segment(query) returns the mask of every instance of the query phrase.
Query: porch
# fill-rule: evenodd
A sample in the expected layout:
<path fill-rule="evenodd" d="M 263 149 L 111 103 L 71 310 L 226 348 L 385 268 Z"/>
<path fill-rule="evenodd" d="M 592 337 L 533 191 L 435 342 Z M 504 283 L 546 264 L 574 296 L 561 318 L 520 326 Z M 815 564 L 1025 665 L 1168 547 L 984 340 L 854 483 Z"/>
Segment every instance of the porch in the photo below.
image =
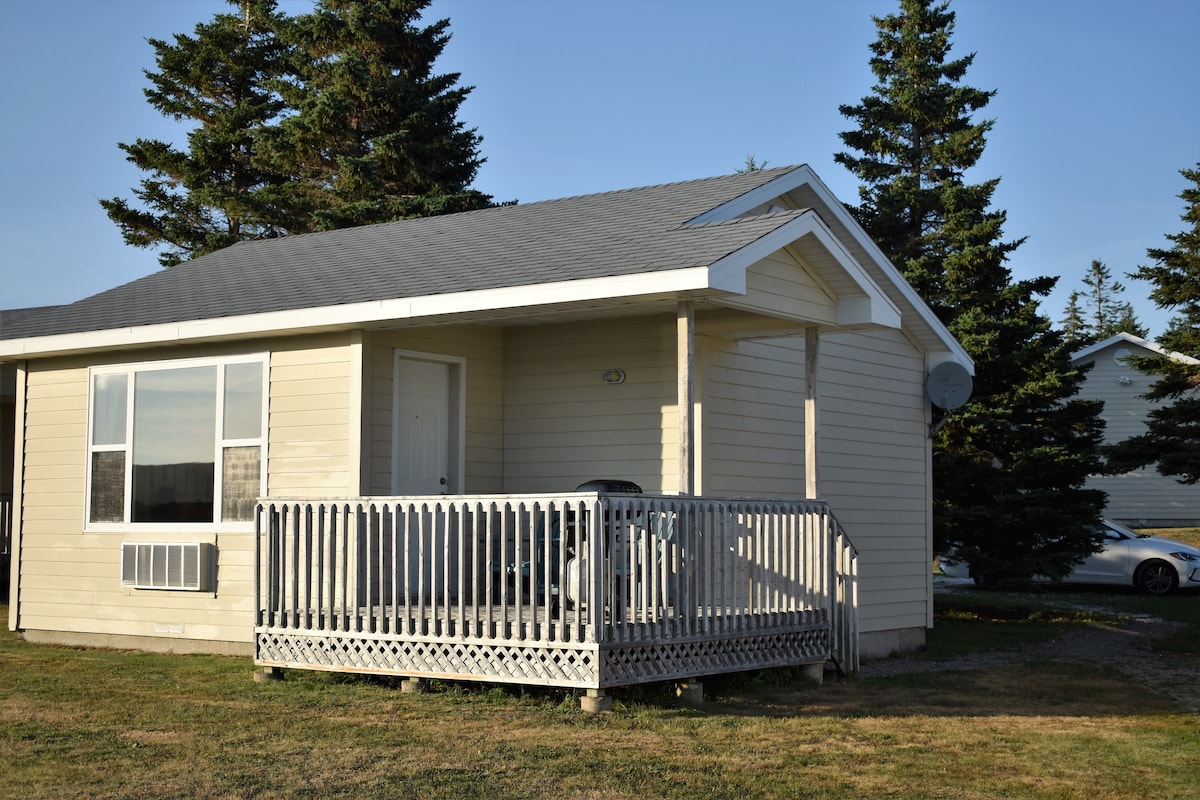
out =
<path fill-rule="evenodd" d="M 857 672 L 857 554 L 825 503 L 814 501 L 741 500 L 594 492 L 556 494 L 263 500 L 257 510 L 255 663 L 270 666 L 592 689 L 772 667 L 832 662 L 843 672 Z"/>

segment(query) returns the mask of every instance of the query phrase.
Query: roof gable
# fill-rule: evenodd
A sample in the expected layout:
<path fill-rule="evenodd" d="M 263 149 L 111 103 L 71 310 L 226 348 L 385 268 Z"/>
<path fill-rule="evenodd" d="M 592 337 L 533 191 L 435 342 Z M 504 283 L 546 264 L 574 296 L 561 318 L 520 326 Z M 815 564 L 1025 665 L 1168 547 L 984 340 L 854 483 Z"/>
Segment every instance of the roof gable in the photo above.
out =
<path fill-rule="evenodd" d="M 773 176 L 759 185 L 705 212 L 691 221 L 700 223 L 758 214 L 775 209 L 808 208 L 821 218 L 834 239 L 846 252 L 850 261 L 860 264 L 877 284 L 884 287 L 896 305 L 908 328 L 931 354 L 931 367 L 942 361 L 955 361 L 974 373 L 973 361 L 937 318 L 935 314 L 822 181 L 806 164 Z"/>
<path fill-rule="evenodd" d="M 1187 364 L 1200 364 L 1200 360 L 1181 353 L 1170 351 L 1147 339 L 1125 332 L 1121 332 L 1074 353 L 1071 358 L 1072 363 L 1092 360 L 1104 351 L 1117 346 L 1131 346 L 1146 351 L 1135 355 L 1148 356 L 1162 356 Z"/>
<path fill-rule="evenodd" d="M 739 175 L 619 191 L 279 238 L 242 242 L 73 303 L 7 322 L 0 336 L 41 335 L 100 330 L 472 291 L 480 291 L 601 277 L 614 277 L 711 263 L 781 223 L 778 219 L 730 228 L 682 228 L 685 220 L 763 180 L 758 175 Z"/>
<path fill-rule="evenodd" d="M 838 326 L 918 326 L 916 337 L 932 352 L 969 364 L 969 358 L 915 297 L 914 293 L 807 167 L 782 168 L 274 239 L 243 242 L 65 306 L 0 317 L 0 358 L 90 349 L 357 326 L 420 319 L 510 320 L 537 310 L 582 308 L 589 303 L 621 307 L 652 300 L 733 298 L 745 292 L 745 271 L 767 254 L 789 246 L 839 297 Z"/>

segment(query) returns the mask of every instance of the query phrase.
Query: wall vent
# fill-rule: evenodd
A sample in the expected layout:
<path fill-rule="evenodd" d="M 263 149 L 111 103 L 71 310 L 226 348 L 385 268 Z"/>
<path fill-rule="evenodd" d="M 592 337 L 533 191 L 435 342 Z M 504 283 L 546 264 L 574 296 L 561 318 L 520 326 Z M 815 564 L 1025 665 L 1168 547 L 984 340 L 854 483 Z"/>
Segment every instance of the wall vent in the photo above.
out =
<path fill-rule="evenodd" d="M 215 546 L 205 543 L 123 543 L 121 585 L 134 588 L 203 591 L 209 590 L 213 550 Z"/>

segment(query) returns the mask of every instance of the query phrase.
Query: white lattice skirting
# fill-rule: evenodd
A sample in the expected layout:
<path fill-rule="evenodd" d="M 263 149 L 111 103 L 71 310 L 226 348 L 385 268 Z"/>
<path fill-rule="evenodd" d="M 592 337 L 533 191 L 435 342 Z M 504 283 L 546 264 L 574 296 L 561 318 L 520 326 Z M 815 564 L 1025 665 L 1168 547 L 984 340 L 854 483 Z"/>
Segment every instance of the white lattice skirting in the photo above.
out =
<path fill-rule="evenodd" d="M 617 645 L 582 643 L 544 645 L 467 641 L 400 640 L 359 634 L 320 634 L 281 630 L 260 630 L 256 636 L 256 663 L 268 666 L 580 688 L 600 688 L 772 667 L 824 662 L 829 657 L 830 639 L 827 627 L 814 626 L 809 628 L 686 641 L 624 643 Z"/>
<path fill-rule="evenodd" d="M 822 662 L 828 660 L 830 652 L 830 637 L 827 627 L 801 630 L 682 642 L 648 643 L 635 646 L 626 645 L 605 650 L 605 677 L 600 688 L 646 682 Z"/>

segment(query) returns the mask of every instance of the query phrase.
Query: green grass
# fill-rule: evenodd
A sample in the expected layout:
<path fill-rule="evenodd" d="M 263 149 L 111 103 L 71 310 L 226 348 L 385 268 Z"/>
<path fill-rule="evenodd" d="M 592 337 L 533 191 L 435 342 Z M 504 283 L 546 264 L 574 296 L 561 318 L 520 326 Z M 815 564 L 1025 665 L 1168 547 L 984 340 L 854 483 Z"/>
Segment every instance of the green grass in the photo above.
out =
<path fill-rule="evenodd" d="M 584 715 L 569 692 L 441 683 L 428 695 L 401 694 L 386 681 L 291 670 L 282 682 L 254 684 L 248 659 L 31 646 L 5 631 L 0 636 L 0 796 L 27 798 L 285 798 L 391 797 L 434 798 L 977 798 L 1189 798 L 1200 796 L 1200 718 L 1181 709 L 1171 698 L 1091 665 L 1029 664 L 841 682 L 802 688 L 787 681 L 788 672 L 709 682 L 718 695 L 698 710 L 675 708 L 652 688 L 617 692 L 614 714 Z M 1011 597 L 1003 624 L 983 612 L 1001 606 L 1000 599 L 953 603 L 962 630 L 935 629 L 930 643 L 975 635 L 972 625 L 1006 625 L 1041 636 L 1043 626 L 1092 624 L 1086 615 L 1062 620 L 1039 605 L 1070 607 L 1062 594 L 1034 597 L 1034 609 Z"/>
<path fill-rule="evenodd" d="M 1163 597 L 1142 594 L 1132 588 L 1038 585 L 1024 591 L 996 591 L 967 587 L 955 592 L 942 592 L 936 597 L 935 630 L 929 638 L 928 655 L 933 658 L 948 658 L 968 652 L 989 649 L 1012 649 L 1046 640 L 1067 629 L 1108 624 L 1123 617 L 1146 616 L 1182 623 L 1183 628 L 1171 636 L 1148 639 L 1147 646 L 1162 652 L 1200 655 L 1200 593 L 1194 589 Z M 1142 530 L 1200 547 L 1200 527 Z"/>
<path fill-rule="evenodd" d="M 984 650 L 1010 650 L 1047 640 L 1065 631 L 1114 621 L 1120 616 L 1110 611 L 1073 607 L 1055 597 L 1046 598 L 1036 594 L 989 591 L 974 588 L 963 591 L 940 593 L 935 597 L 935 627 L 928 638 L 927 655 L 932 658 L 946 658 Z"/>
<path fill-rule="evenodd" d="M 1200 656 L 1200 593 L 1194 590 L 1165 596 L 1146 595 L 1128 587 L 1037 586 L 1025 591 L 993 591 L 971 587 L 935 595 L 935 627 L 929 638 L 928 655 L 935 658 L 944 658 L 984 649 L 1011 649 L 1046 640 L 1066 630 L 1113 623 L 1136 618 L 1154 618 L 1180 623 L 1179 629 L 1166 636 L 1148 637 L 1144 646 L 1163 653 L 1191 654 Z"/>

